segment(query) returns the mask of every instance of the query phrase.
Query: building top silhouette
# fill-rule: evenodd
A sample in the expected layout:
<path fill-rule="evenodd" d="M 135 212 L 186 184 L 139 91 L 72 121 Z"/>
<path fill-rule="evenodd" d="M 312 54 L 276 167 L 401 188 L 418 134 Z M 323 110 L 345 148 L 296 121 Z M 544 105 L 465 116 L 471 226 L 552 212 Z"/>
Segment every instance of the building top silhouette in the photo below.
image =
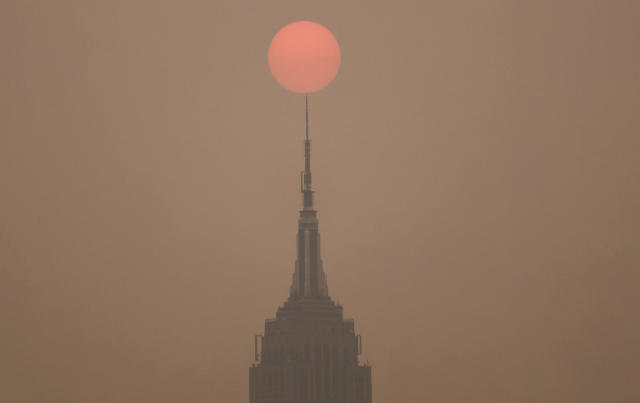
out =
<path fill-rule="evenodd" d="M 308 96 L 305 101 L 306 124 L 304 145 L 305 167 L 300 180 L 303 206 L 299 213 L 297 239 L 297 254 L 289 298 L 276 312 L 276 318 L 265 320 L 264 335 L 257 335 L 255 339 L 255 362 L 250 369 L 250 403 L 372 403 L 371 366 L 360 364 L 359 360 L 362 350 L 361 337 L 355 333 L 353 320 L 343 318 L 343 309 L 329 297 L 327 281 L 322 265 L 317 213 L 313 205 L 313 197 L 311 167 L 311 143 L 309 136 Z"/>

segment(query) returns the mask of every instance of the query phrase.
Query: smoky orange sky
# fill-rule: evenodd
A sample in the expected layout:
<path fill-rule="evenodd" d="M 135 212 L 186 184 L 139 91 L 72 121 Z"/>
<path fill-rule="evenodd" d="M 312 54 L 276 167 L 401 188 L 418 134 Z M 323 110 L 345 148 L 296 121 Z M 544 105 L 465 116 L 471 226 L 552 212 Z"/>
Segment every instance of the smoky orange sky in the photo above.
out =
<path fill-rule="evenodd" d="M 339 74 L 327 88 L 309 97 L 313 179 L 330 294 L 343 305 L 363 337 L 364 354 L 373 367 L 373 402 L 624 403 L 640 401 L 640 295 L 640 160 L 640 3 L 633 1 L 282 1 L 1 1 L 0 8 L 0 403 L 248 402 L 248 374 L 254 337 L 287 297 L 294 265 L 297 212 L 301 204 L 298 175 L 303 166 L 304 98 L 281 88 L 268 72 L 267 48 L 274 33 L 289 22 L 304 19 L 319 22 L 336 34 L 343 55 Z"/>

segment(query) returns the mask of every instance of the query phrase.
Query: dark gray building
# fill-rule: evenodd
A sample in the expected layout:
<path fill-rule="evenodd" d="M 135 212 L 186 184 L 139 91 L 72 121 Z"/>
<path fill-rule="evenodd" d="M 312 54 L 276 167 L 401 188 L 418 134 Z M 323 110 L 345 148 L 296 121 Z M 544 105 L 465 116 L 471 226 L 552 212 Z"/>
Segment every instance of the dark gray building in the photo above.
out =
<path fill-rule="evenodd" d="M 255 343 L 256 363 L 250 369 L 250 403 L 372 403 L 371 366 L 360 365 L 361 337 L 355 333 L 353 320 L 343 318 L 342 307 L 329 298 L 326 278 L 322 266 L 317 214 L 313 207 L 313 193 L 311 185 L 310 156 L 310 142 L 308 134 L 308 111 L 307 107 L 307 126 L 305 143 L 305 168 L 301 178 L 301 191 L 303 195 L 303 205 L 298 222 L 297 245 L 297 255 L 289 299 L 276 311 L 276 319 L 266 319 L 264 334 L 256 336 Z"/>

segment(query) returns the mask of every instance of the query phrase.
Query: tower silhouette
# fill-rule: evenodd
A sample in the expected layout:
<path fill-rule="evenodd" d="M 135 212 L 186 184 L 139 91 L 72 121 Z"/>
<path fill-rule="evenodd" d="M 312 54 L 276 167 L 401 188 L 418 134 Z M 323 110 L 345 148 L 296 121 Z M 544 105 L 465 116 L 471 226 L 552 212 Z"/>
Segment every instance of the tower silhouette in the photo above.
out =
<path fill-rule="evenodd" d="M 250 403 L 372 403 L 371 368 L 368 364 L 363 365 L 358 361 L 362 351 L 361 337 L 355 333 L 353 320 L 343 318 L 342 306 L 338 305 L 329 297 L 326 276 L 323 270 L 320 249 L 317 212 L 314 208 L 310 159 L 308 100 L 308 95 L 305 100 L 306 125 L 304 146 L 305 152 L 305 168 L 301 175 L 301 190 L 303 197 L 303 205 L 298 221 L 297 246 L 297 256 L 289 298 L 277 310 L 275 319 L 266 319 L 264 335 L 255 335 L 255 363 L 249 368 Z"/>

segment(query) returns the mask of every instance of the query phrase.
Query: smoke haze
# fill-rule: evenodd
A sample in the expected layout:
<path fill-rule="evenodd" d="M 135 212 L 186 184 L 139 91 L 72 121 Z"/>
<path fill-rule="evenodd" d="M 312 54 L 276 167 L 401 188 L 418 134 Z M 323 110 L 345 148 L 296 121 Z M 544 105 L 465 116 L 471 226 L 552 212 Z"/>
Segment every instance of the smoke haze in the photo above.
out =
<path fill-rule="evenodd" d="M 628 1 L 341 2 L 258 1 L 105 2 L 8 0 L 0 8 L 0 402 L 247 402 L 253 337 L 287 297 L 294 267 L 296 222 L 301 203 L 298 174 L 303 167 L 304 97 L 283 90 L 269 74 L 266 56 L 269 42 L 278 29 L 294 20 L 309 19 L 327 26 L 340 42 L 343 59 L 336 81 L 309 98 L 315 197 L 330 295 L 356 320 L 366 356 L 372 364 L 374 402 L 497 402 L 590 403 L 640 401 L 639 243 L 640 111 L 640 3 Z"/>

